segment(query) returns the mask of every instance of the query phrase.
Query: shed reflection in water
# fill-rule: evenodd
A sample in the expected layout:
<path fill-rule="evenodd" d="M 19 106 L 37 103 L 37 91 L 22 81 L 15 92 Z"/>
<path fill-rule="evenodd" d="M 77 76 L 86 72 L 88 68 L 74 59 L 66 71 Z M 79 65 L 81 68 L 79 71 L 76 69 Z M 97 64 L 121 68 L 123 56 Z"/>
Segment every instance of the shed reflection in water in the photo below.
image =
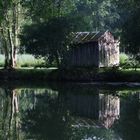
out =
<path fill-rule="evenodd" d="M 95 122 L 96 121 L 101 127 L 101 125 L 107 128 L 111 127 L 115 120 L 119 118 L 120 112 L 120 99 L 118 96 L 114 95 L 103 94 L 103 91 L 99 91 L 99 90 L 95 92 L 97 93 L 87 94 L 89 95 L 81 94 L 83 95 L 77 94 L 79 95 L 73 93 L 65 95 L 63 95 L 63 97 L 66 96 L 64 100 L 66 103 L 64 104 L 68 105 L 68 109 L 69 109 L 73 116 L 79 116 L 84 118 L 88 118 Z"/>
<path fill-rule="evenodd" d="M 107 89 L 105 90 L 91 87 L 87 87 L 81 86 L 83 87 L 66 88 L 68 87 L 58 88 L 53 90 L 48 88 L 19 88 L 15 89 L 9 88 L 0 88 L 0 139 L 7 140 L 5 139 L 23 140 L 21 139 L 50 140 L 82 140 L 91 139 L 95 140 L 99 139 L 108 140 L 132 140 L 133 138 L 136 140 L 140 139 L 139 128 L 140 130 L 139 107 L 139 91 L 123 91 Z"/>

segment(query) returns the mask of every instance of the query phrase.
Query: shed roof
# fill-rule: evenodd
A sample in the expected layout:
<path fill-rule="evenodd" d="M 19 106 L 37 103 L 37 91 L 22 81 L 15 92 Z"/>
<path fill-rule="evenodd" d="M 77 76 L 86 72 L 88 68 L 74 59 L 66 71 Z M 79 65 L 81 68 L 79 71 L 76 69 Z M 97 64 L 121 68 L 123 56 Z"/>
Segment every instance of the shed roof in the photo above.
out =
<path fill-rule="evenodd" d="M 72 34 L 73 37 L 72 42 L 75 44 L 77 44 L 89 42 L 97 42 L 98 40 L 105 32 L 77 32 Z"/>

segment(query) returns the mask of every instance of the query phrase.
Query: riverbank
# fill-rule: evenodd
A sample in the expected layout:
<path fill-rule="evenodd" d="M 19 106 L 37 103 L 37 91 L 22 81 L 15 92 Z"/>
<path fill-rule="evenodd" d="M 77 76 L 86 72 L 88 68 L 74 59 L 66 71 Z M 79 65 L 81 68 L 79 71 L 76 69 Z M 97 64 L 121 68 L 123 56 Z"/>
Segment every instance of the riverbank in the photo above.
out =
<path fill-rule="evenodd" d="M 95 69 L 82 69 L 78 68 L 80 69 L 59 69 L 55 71 L 52 71 L 48 76 L 48 78 L 52 80 L 63 81 L 81 82 L 140 82 L 140 71 L 130 70 L 125 70 L 107 69 L 99 69 L 101 70 Z"/>
<path fill-rule="evenodd" d="M 0 72 L 0 81 L 18 80 L 35 81 L 59 81 L 66 82 L 64 81 L 71 82 L 140 82 L 140 70 L 134 71 L 136 70 L 125 70 L 107 69 L 99 69 L 101 70 L 93 69 L 88 69 L 79 68 L 75 69 L 23 69 L 5 70 L 1 69 Z"/>

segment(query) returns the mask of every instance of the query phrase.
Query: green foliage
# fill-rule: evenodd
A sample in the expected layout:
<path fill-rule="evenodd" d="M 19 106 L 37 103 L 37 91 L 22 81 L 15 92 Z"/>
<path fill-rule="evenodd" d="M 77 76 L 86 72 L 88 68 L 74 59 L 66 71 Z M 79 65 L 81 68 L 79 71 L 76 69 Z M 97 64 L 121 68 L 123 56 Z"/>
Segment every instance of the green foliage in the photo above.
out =
<path fill-rule="evenodd" d="M 46 57 L 46 59 L 49 64 L 54 63 L 54 60 L 58 66 L 64 56 L 66 51 L 67 51 L 67 47 L 71 41 L 71 37 L 69 36 L 71 32 L 82 31 L 90 31 L 105 30 L 109 29 L 113 31 L 116 31 L 118 27 L 119 15 L 116 8 L 117 4 L 112 0 L 99 0 L 101 1 L 94 0 L 88 1 L 90 0 L 66 0 L 62 1 L 58 0 L 59 1 L 43 0 L 39 1 L 29 0 L 31 1 L 26 1 L 22 4 L 27 8 L 28 17 L 30 17 L 32 21 L 33 24 L 30 24 L 30 26 L 25 26 L 21 35 L 22 46 L 26 46 L 26 52 L 32 54 L 36 56 L 40 56 Z"/>
<path fill-rule="evenodd" d="M 69 14 L 70 13 L 72 12 L 70 11 L 76 10 L 75 2 L 78 0 L 71 0 L 56 0 L 58 1 L 54 0 L 53 1 L 51 0 L 29 0 L 27 1 L 23 0 L 23 6 L 27 9 L 27 13 L 28 17 L 32 19 L 33 23 L 39 23 L 46 22 L 53 18 L 62 17 L 63 17 Z"/>
<path fill-rule="evenodd" d="M 36 56 L 42 56 L 46 58 L 51 65 L 55 60 L 58 66 L 60 62 L 64 55 L 67 50 L 67 46 L 71 43 L 71 32 L 80 30 L 84 26 L 85 28 L 84 24 L 87 24 L 83 21 L 82 23 L 82 18 L 80 17 L 75 18 L 69 17 L 59 17 L 61 18 L 56 18 L 52 19 L 47 22 L 38 24 L 34 24 L 30 26 L 25 26 L 25 27 L 21 36 L 21 41 L 23 46 L 25 46 L 26 50 L 26 52 L 31 53 Z"/>
<path fill-rule="evenodd" d="M 136 57 L 127 55 L 128 54 L 122 53 L 120 55 L 120 67 L 124 69 L 135 68 L 135 69 L 139 67 L 140 66 L 139 59 L 136 59 Z"/>
<path fill-rule="evenodd" d="M 56 1 L 48 0 L 43 0 L 37 1 L 31 0 L 29 1 L 24 1 L 23 4 L 26 8 L 28 17 L 32 19 L 33 23 L 38 23 L 47 22 L 52 19 L 60 17 L 66 17 L 70 15 L 73 17 L 82 16 L 84 20 L 88 22 L 90 26 L 92 31 L 95 30 L 106 30 L 108 29 L 112 31 L 116 31 L 118 27 L 120 19 L 120 16 L 117 8 L 118 6 L 116 2 L 112 0 L 67 0 L 60 0 Z"/>
<path fill-rule="evenodd" d="M 46 64 L 44 59 L 42 58 L 36 58 L 32 55 L 28 54 L 24 54 L 22 55 L 18 55 L 17 58 L 17 67 L 41 67 L 39 68 L 43 67 L 46 67 Z M 4 55 L 0 55 L 0 67 L 4 67 L 4 59 L 5 59 Z"/>
<path fill-rule="evenodd" d="M 20 31 L 21 23 L 22 21 L 20 15 L 21 17 L 21 11 L 23 12 L 22 15 L 22 19 L 24 14 L 21 4 L 20 6 L 20 4 L 22 0 L 0 0 L 0 34 L 0 39 L 1 47 L 3 48 L 3 52 L 5 55 L 5 61 L 4 68 L 7 69 L 13 69 L 15 66 L 15 61 L 14 61 L 16 49 L 20 46 L 20 41 L 19 43 L 18 35 Z"/>
<path fill-rule="evenodd" d="M 79 15 L 82 15 L 85 20 L 89 22 L 90 26 L 92 31 L 98 30 L 106 30 L 108 29 L 114 32 L 116 32 L 116 30 L 118 27 L 118 22 L 120 17 L 118 12 L 117 9 L 117 4 L 112 0 L 76 0 L 75 3 L 77 10 L 73 12 Z"/>
<path fill-rule="evenodd" d="M 0 25 L 4 32 L 3 38 L 5 38 L 6 44 L 9 46 L 10 42 L 7 36 L 7 29 L 10 29 L 13 39 L 13 43 L 18 42 L 14 40 L 14 36 L 16 39 L 21 30 L 18 28 L 22 28 L 23 30 L 22 34 L 20 35 L 22 43 L 22 46 L 26 46 L 26 52 L 34 55 L 38 57 L 44 56 L 49 66 L 51 63 L 59 65 L 64 56 L 65 52 L 67 51 L 67 47 L 71 41 L 70 34 L 70 32 L 82 31 L 86 31 L 109 30 L 120 35 L 121 33 L 121 42 L 125 48 L 126 51 L 136 56 L 140 51 L 139 47 L 140 45 L 139 41 L 140 27 L 140 20 L 139 16 L 140 12 L 140 2 L 137 0 L 130 1 L 132 0 L 125 1 L 119 0 L 57 0 L 5 0 L 0 0 Z M 15 23 L 17 16 L 13 16 L 14 14 L 14 6 L 17 6 L 17 10 L 19 10 L 19 18 L 17 22 L 18 26 Z M 124 61 L 122 57 L 121 64 L 123 66 Z M 7 51 L 10 55 L 10 46 Z M 14 46 L 20 46 L 18 44 Z M 22 13 L 20 16 L 20 11 Z M 138 59 L 135 61 L 140 61 Z M 2 35 L 1 31 L 0 35 Z M 9 57 L 9 55 L 6 56 Z"/>
<path fill-rule="evenodd" d="M 127 54 L 123 53 L 121 53 L 120 56 L 120 66 L 123 66 L 126 62 L 127 64 L 127 62 L 129 58 L 129 56 Z"/>
<path fill-rule="evenodd" d="M 125 69 L 132 68 L 136 69 L 135 70 L 140 67 L 140 60 L 139 55 L 133 56 L 129 56 L 129 57 L 125 54 L 121 54 L 120 57 L 120 66 Z"/>
<path fill-rule="evenodd" d="M 140 28 L 139 24 L 140 26 L 140 18 L 138 18 L 139 13 L 140 15 L 140 10 L 138 11 L 133 15 L 132 15 L 124 26 L 123 29 L 123 35 L 122 33 L 123 37 L 124 35 L 123 40 L 126 45 L 126 47 L 127 51 L 132 52 L 130 53 L 135 54 L 139 53 L 139 48 L 140 44 L 139 40 Z"/>
<path fill-rule="evenodd" d="M 122 43 L 125 47 L 125 51 L 130 53 L 134 55 L 137 55 L 139 53 L 140 49 L 139 50 L 140 44 L 139 40 L 140 28 L 140 20 L 139 16 L 140 12 L 140 2 L 137 0 L 133 0 L 135 1 L 118 1 L 118 6 L 120 10 L 120 14 L 121 18 L 120 17 L 121 23 L 122 32 L 121 35 L 121 41 Z"/>
<path fill-rule="evenodd" d="M 4 55 L 0 55 L 0 67 L 3 67 L 4 65 L 4 59 L 5 59 Z"/>
<path fill-rule="evenodd" d="M 129 91 L 128 90 L 129 94 L 124 96 L 124 97 L 121 98 L 121 108 L 122 106 L 121 112 L 121 116 L 119 120 L 116 124 L 114 128 L 115 132 L 119 134 L 120 135 L 122 139 L 128 140 L 132 140 L 133 139 L 138 140 L 140 136 L 139 131 L 140 127 L 139 123 L 140 125 L 139 114 L 139 96 L 138 98 L 139 94 L 138 95 L 139 91 Z M 136 125 L 137 124 L 139 125 Z M 136 131 L 133 131 L 134 130 Z"/>

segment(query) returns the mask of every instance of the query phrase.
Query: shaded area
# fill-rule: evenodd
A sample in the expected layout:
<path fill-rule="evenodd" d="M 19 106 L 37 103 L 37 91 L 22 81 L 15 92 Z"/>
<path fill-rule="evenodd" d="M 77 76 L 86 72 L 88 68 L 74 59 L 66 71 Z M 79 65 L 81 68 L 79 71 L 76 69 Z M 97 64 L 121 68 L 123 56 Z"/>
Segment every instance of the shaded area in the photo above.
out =
<path fill-rule="evenodd" d="M 139 131 L 139 126 L 140 121 L 139 112 L 140 108 L 139 99 L 140 90 L 120 90 L 108 88 L 104 89 L 97 87 L 88 86 L 82 85 L 73 85 L 73 86 L 69 84 L 69 89 L 67 86 L 59 87 L 51 89 L 47 88 L 19 88 L 15 89 L 11 88 L 0 88 L 0 112 L 1 110 L 0 119 L 0 139 L 12 139 L 16 140 L 29 139 L 39 140 L 37 139 L 46 140 L 84 140 L 89 139 L 96 140 L 100 139 L 109 140 L 129 140 L 134 139 L 136 140 L 140 138 Z"/>
<path fill-rule="evenodd" d="M 140 92 L 135 92 L 135 94 L 134 95 L 129 92 L 127 92 L 128 95 L 126 96 L 121 98 L 121 112 L 120 116 L 121 116 L 115 127 L 115 131 L 122 137 L 122 139 L 126 140 L 130 140 L 134 139 L 135 140 L 139 140 L 140 138 L 140 132 L 139 134 L 140 126 L 140 101 L 139 94 Z"/>

